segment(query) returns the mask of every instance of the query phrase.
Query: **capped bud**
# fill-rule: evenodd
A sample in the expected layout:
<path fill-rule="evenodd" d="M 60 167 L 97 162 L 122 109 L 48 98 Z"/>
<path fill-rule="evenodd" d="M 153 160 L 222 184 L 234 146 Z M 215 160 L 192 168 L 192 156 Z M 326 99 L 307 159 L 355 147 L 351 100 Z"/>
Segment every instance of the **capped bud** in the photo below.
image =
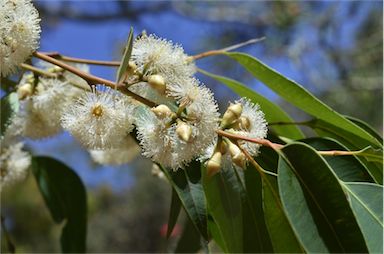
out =
<path fill-rule="evenodd" d="M 251 122 L 250 121 L 247 117 L 241 116 L 233 125 L 232 127 L 239 130 L 249 130 L 251 126 Z"/>
<path fill-rule="evenodd" d="M 128 65 L 128 69 L 134 71 L 137 69 L 137 64 L 136 66 L 135 62 L 131 61 L 129 61 Z"/>
<path fill-rule="evenodd" d="M 246 159 L 245 156 L 238 146 L 234 144 L 228 140 L 227 139 L 228 149 L 231 155 L 232 159 L 233 162 L 237 165 L 241 167 L 244 167 Z"/>
<path fill-rule="evenodd" d="M 232 161 L 238 166 L 242 168 L 244 168 L 246 163 L 246 158 L 243 152 L 240 153 L 232 157 Z"/>
<path fill-rule="evenodd" d="M 222 153 L 219 151 L 215 151 L 213 155 L 209 160 L 206 165 L 208 177 L 212 177 L 214 175 L 218 172 L 220 171 L 221 167 Z"/>
<path fill-rule="evenodd" d="M 180 120 L 178 122 L 178 127 L 177 125 L 176 132 L 177 134 L 180 139 L 186 142 L 189 142 L 191 138 L 192 134 L 192 130 L 191 126 L 190 126 L 184 122 Z"/>
<path fill-rule="evenodd" d="M 148 84 L 154 89 L 156 90 L 161 94 L 165 94 L 166 86 L 164 78 L 160 75 L 150 75 L 147 80 L 148 80 Z"/>
<path fill-rule="evenodd" d="M 243 107 L 241 103 L 236 103 L 238 104 L 231 104 L 226 111 L 223 116 L 221 123 L 221 127 L 225 127 L 231 124 L 238 119 L 241 115 Z"/>
<path fill-rule="evenodd" d="M 151 110 L 157 117 L 162 119 L 166 117 L 170 117 L 174 115 L 174 114 L 169 107 L 163 104 L 162 104 L 158 106 L 151 109 Z"/>
<path fill-rule="evenodd" d="M 24 84 L 19 87 L 18 87 L 17 91 L 18 97 L 21 101 L 22 100 L 32 95 L 33 93 L 33 88 L 31 84 L 30 83 L 26 83 Z"/>

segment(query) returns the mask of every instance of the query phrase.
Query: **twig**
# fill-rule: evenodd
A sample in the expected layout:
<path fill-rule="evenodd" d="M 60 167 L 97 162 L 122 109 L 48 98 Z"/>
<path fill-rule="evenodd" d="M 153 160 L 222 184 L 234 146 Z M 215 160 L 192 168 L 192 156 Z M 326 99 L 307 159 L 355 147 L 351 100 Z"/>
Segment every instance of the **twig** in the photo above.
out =
<path fill-rule="evenodd" d="M 216 131 L 219 135 L 227 137 L 233 139 L 240 140 L 244 140 L 249 142 L 256 143 L 262 145 L 267 146 L 275 150 L 279 150 L 285 145 L 274 143 L 266 139 L 262 139 L 250 138 L 232 133 L 227 132 L 222 130 L 216 130 Z"/>
<path fill-rule="evenodd" d="M 225 52 L 231 51 L 241 47 L 243 47 L 247 45 L 256 43 L 261 41 L 265 39 L 265 37 L 260 37 L 262 38 L 254 38 L 244 42 L 237 44 L 221 49 L 217 50 L 213 50 L 205 52 L 193 56 L 191 57 L 195 60 L 200 59 L 205 57 L 210 56 L 221 54 Z"/>
<path fill-rule="evenodd" d="M 34 52 L 32 55 L 43 60 L 49 62 L 77 75 L 87 81 L 89 85 L 103 84 L 112 88 L 116 89 L 125 94 L 150 107 L 155 107 L 156 105 L 155 103 L 133 92 L 126 88 L 124 84 L 118 84 L 112 81 L 98 77 L 80 70 L 75 67 L 69 65 L 50 56 L 44 54 L 40 52 Z"/>
<path fill-rule="evenodd" d="M 216 130 L 216 131 L 220 136 L 224 136 L 229 138 L 232 139 L 239 140 L 243 140 L 254 143 L 269 147 L 276 151 L 280 150 L 285 146 L 280 144 L 274 143 L 266 139 L 262 139 L 250 138 L 232 133 L 221 130 Z M 368 156 L 362 153 L 371 147 L 368 147 L 361 150 L 355 151 L 344 151 L 338 150 L 320 151 L 316 151 L 319 155 L 328 156 L 349 156 L 353 155 L 360 156 Z"/>
<path fill-rule="evenodd" d="M 40 75 L 43 76 L 50 78 L 57 78 L 57 75 L 53 73 L 48 72 L 40 69 L 28 64 L 24 63 L 23 63 L 19 66 L 26 70 L 32 71 L 32 72 Z"/>
<path fill-rule="evenodd" d="M 57 52 L 39 52 L 45 55 L 47 55 L 53 58 L 62 60 L 63 61 L 77 63 L 82 63 L 87 64 L 98 65 L 109 66 L 118 67 L 120 66 L 120 62 L 118 61 L 112 61 L 96 60 L 80 58 L 71 57 L 63 55 Z"/>

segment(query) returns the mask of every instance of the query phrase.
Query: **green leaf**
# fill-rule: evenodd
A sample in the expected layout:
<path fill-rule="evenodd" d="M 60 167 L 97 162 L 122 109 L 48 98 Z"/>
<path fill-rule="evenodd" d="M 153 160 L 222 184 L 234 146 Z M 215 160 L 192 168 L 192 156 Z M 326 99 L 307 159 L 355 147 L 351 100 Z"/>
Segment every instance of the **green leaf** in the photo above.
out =
<path fill-rule="evenodd" d="M 360 127 L 365 130 L 378 140 L 381 144 L 383 141 L 383 139 L 381 135 L 371 126 L 367 123 L 359 119 L 353 117 L 347 116 L 346 117 L 346 118 L 354 123 Z"/>
<path fill-rule="evenodd" d="M 367 168 L 361 163 L 357 157 L 353 156 L 323 156 L 323 157 L 340 180 L 347 182 L 374 182 L 373 178 L 370 175 Z M 335 140 L 330 139 L 326 138 L 321 138 L 317 137 L 315 138 L 311 138 L 299 140 L 309 145 L 315 149 L 319 151 L 335 150 L 344 151 L 349 150 Z"/>
<path fill-rule="evenodd" d="M 381 145 L 374 137 L 364 130 L 327 106 L 300 85 L 282 75 L 253 57 L 244 53 L 232 52 L 225 52 L 223 54 L 228 56 L 235 60 L 245 67 L 249 72 L 287 101 L 309 114 L 321 119 L 326 122 L 334 124 L 342 129 L 358 136 L 374 145 Z"/>
<path fill-rule="evenodd" d="M 236 93 L 241 97 L 245 97 L 249 99 L 254 103 L 259 104 L 261 108 L 265 115 L 266 120 L 269 122 L 280 122 L 278 121 L 287 122 L 291 122 L 293 121 L 286 112 L 282 110 L 279 106 L 269 100 L 236 80 L 230 79 L 226 77 L 213 74 L 203 70 L 198 70 L 202 73 L 224 84 Z M 292 139 L 300 139 L 305 137 L 304 135 L 298 127 L 293 125 L 281 126 L 273 126 L 273 130 L 279 135 L 291 138 Z"/>
<path fill-rule="evenodd" d="M 200 162 L 196 161 L 192 161 L 187 168 L 174 171 L 169 170 L 162 168 L 164 173 L 170 182 L 173 188 L 177 194 L 186 213 L 203 237 L 204 239 L 208 240 L 207 225 L 207 207 L 206 203 L 202 184 L 200 166 Z"/>
<path fill-rule="evenodd" d="M 172 191 L 172 195 L 170 211 L 167 229 L 167 233 L 166 235 L 168 239 L 173 230 L 176 223 L 181 210 L 181 203 L 179 198 L 175 190 L 173 188 Z"/>
<path fill-rule="evenodd" d="M 119 67 L 117 73 L 117 83 L 120 83 L 125 80 L 126 77 L 125 77 L 129 64 L 129 59 L 130 61 L 133 45 L 133 29 L 131 26 L 127 42 L 122 59 Z"/>
<path fill-rule="evenodd" d="M 360 150 L 365 148 L 370 145 L 366 141 L 355 135 L 345 131 L 334 125 L 330 124 L 318 119 L 313 119 L 307 125 L 314 129 L 319 136 L 332 138 L 340 142 L 350 150 Z M 370 162 L 370 155 L 367 156 L 359 156 L 360 161 L 365 165 L 368 170 L 370 174 L 375 180 L 377 183 L 382 184 L 383 182 L 383 172 L 382 163 Z M 382 149 L 381 145 L 380 147 L 374 147 L 377 149 Z M 376 156 L 377 154 L 373 152 L 371 155 Z M 380 153 L 381 159 L 382 161 L 382 153 Z"/>
<path fill-rule="evenodd" d="M 199 251 L 202 247 L 201 245 L 203 241 L 201 241 L 201 237 L 199 233 L 194 226 L 192 221 L 187 218 L 184 225 L 183 230 L 183 232 L 178 242 L 175 250 L 174 253 L 195 253 Z"/>
<path fill-rule="evenodd" d="M 56 223 L 66 222 L 62 230 L 61 241 L 62 251 L 66 253 L 74 253 L 72 252 L 83 253 L 86 249 L 86 241 L 87 209 L 86 192 L 82 182 L 75 172 L 62 163 L 54 159 L 47 157 L 33 157 L 32 170 L 40 190 L 53 218 Z"/>
<path fill-rule="evenodd" d="M 263 202 L 264 214 L 266 223 L 273 246 L 274 252 L 279 253 L 302 253 L 303 250 L 287 218 L 280 200 L 278 190 L 277 180 L 275 176 L 264 174 L 262 178 L 263 190 Z"/>
<path fill-rule="evenodd" d="M 14 114 L 18 112 L 19 106 L 18 97 L 17 93 L 12 92 L 8 95 L 1 98 L 1 113 L 0 136 L 4 135 L 4 133 L 8 125 L 11 118 Z"/>
<path fill-rule="evenodd" d="M 278 172 L 278 179 L 280 195 L 288 218 L 305 250 L 309 252 L 353 252 L 364 253 L 368 251 L 363 236 L 350 205 L 337 177 L 324 159 L 311 147 L 303 143 L 293 143 L 284 147 L 281 151 L 282 160 L 280 160 Z"/>
<path fill-rule="evenodd" d="M 366 241 L 370 253 L 383 253 L 383 186 L 367 183 L 343 183 L 342 185 L 347 192 L 350 198 L 351 205 Z"/>
<path fill-rule="evenodd" d="M 208 176 L 206 168 L 203 165 L 202 169 L 204 190 L 207 201 L 208 210 L 213 219 L 216 224 L 221 237 L 220 237 L 218 242 L 222 241 L 223 246 L 221 246 L 226 253 L 243 253 L 243 226 L 241 201 L 240 192 L 238 189 L 238 183 L 235 175 L 232 169 L 221 170 L 220 172 L 211 177 Z"/>
<path fill-rule="evenodd" d="M 262 193 L 262 183 L 261 178 L 257 171 L 252 166 L 248 166 L 244 172 L 245 194 L 245 203 L 243 200 L 243 219 L 244 231 L 243 235 L 244 239 L 244 253 L 268 253 L 273 252 L 272 244 L 265 221 L 263 208 Z"/>

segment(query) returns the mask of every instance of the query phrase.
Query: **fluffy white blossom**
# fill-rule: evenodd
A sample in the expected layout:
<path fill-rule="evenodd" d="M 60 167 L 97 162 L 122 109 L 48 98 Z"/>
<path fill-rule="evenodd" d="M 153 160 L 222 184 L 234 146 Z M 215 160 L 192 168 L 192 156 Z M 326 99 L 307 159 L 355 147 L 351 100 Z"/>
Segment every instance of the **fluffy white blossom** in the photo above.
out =
<path fill-rule="evenodd" d="M 63 113 L 61 120 L 62 120 L 62 126 L 71 133 L 74 137 L 78 139 L 82 145 L 89 149 L 99 149 L 103 150 L 118 147 L 121 143 L 123 139 L 132 129 L 132 116 L 133 106 L 120 98 L 121 95 L 110 89 L 102 86 L 97 91 L 96 89 L 92 92 L 86 92 L 78 99 L 76 103 L 71 104 Z"/>
<path fill-rule="evenodd" d="M 38 48 L 41 29 L 39 25 L 40 20 L 37 11 L 32 4 L 30 0 L 1 0 L 0 5 L 0 76 L 5 76 L 12 73 L 20 63 L 22 63 Z"/>
<path fill-rule="evenodd" d="M 266 138 L 268 130 L 267 123 L 265 119 L 264 114 L 260 109 L 259 105 L 252 103 L 249 99 L 243 98 L 234 103 L 241 103 L 243 106 L 243 108 L 241 116 L 248 120 L 249 126 L 245 127 L 240 125 L 240 130 L 234 131 L 240 135 L 242 135 L 251 138 L 263 139 Z M 252 156 L 256 156 L 258 154 L 260 145 L 255 143 L 247 142 L 243 142 L 241 146 L 249 152 Z"/>
<path fill-rule="evenodd" d="M 250 138 L 262 139 L 267 136 L 267 123 L 264 117 L 264 113 L 260 110 L 259 105 L 253 103 L 244 97 L 229 106 L 222 119 L 222 123 L 221 128 L 231 133 Z M 207 170 L 209 175 L 214 175 L 221 169 L 225 170 L 230 169 L 234 166 L 244 168 L 247 160 L 245 155 L 237 145 L 228 139 L 224 137 L 220 140 L 216 135 L 214 142 L 208 146 L 203 155 L 199 158 L 202 162 L 206 161 Z M 258 156 L 260 145 L 253 143 L 239 140 L 241 148 L 245 149 L 251 156 Z"/>
<path fill-rule="evenodd" d="M 94 161 L 100 164 L 107 165 L 119 165 L 127 163 L 131 161 L 140 154 L 140 148 L 132 137 L 128 135 L 124 140 L 122 144 L 117 148 L 106 150 L 91 150 L 90 153 L 91 156 Z"/>
<path fill-rule="evenodd" d="M 25 75 L 19 85 L 19 91 L 26 85 L 30 86 L 31 90 L 31 94 L 28 95 L 20 101 L 20 108 L 19 112 L 13 120 L 13 125 L 18 125 L 23 136 L 35 139 L 46 138 L 58 134 L 62 129 L 60 119 L 63 112 L 69 105 L 76 98 L 81 94 L 82 90 L 69 84 L 67 81 L 62 81 L 58 79 L 46 78 L 39 78 L 37 85 L 34 88 L 27 80 L 28 75 Z"/>
<path fill-rule="evenodd" d="M 139 137 L 144 155 L 161 164 L 166 167 L 171 168 L 175 170 L 183 166 L 201 154 L 213 141 L 215 137 L 215 131 L 218 126 L 218 111 L 217 106 L 212 94 L 209 89 L 201 85 L 195 85 L 188 88 L 184 93 L 189 96 L 180 97 L 177 101 L 178 105 L 184 108 L 183 112 L 178 116 L 176 121 L 174 116 L 158 117 L 152 111 L 143 109 L 138 115 L 136 122 Z"/>
<path fill-rule="evenodd" d="M 0 166 L 0 191 L 5 187 L 6 187 L 24 179 L 27 174 L 27 170 L 31 163 L 31 157 L 29 153 L 22 150 L 23 145 L 21 142 L 15 143 L 8 145 L 3 146 L 3 142 L 1 143 Z"/>
<path fill-rule="evenodd" d="M 157 74 L 162 75 L 165 79 L 166 82 L 170 82 L 176 78 L 181 77 L 187 77 L 191 76 L 196 72 L 196 68 L 193 62 L 191 62 L 181 46 L 173 43 L 164 39 L 159 38 L 152 34 L 148 36 L 145 35 L 134 41 L 131 59 L 136 64 L 139 71 L 146 76 Z"/>

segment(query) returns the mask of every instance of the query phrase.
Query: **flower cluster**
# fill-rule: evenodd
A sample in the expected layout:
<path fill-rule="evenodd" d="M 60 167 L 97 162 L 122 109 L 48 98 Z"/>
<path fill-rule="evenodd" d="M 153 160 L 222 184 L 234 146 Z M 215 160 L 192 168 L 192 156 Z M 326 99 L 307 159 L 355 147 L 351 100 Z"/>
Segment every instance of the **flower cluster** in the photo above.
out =
<path fill-rule="evenodd" d="M 246 156 L 257 156 L 260 145 L 230 140 L 217 134 L 218 130 L 253 138 L 265 138 L 267 131 L 267 124 L 262 113 L 257 105 L 244 98 L 237 101 L 230 105 L 220 120 L 217 104 L 211 91 L 195 78 L 196 67 L 192 58 L 186 54 L 181 46 L 155 36 L 143 34 L 134 41 L 130 61 L 122 79 L 115 85 L 116 89 L 99 85 L 90 87 L 88 82 L 70 72 L 71 68 L 63 68 L 42 62 L 36 74 L 25 73 L 16 88 L 19 101 L 17 112 L 12 117 L 2 141 L 1 154 L 1 187 L 24 177 L 31 161 L 29 153 L 22 151 L 22 142 L 16 141 L 19 136 L 35 139 L 46 138 L 55 135 L 64 129 L 68 131 L 88 150 L 95 161 L 102 164 L 120 164 L 129 162 L 138 152 L 138 142 L 141 147 L 143 155 L 169 169 L 176 170 L 185 166 L 194 159 L 205 160 L 209 174 L 213 175 L 221 169 L 233 164 L 243 168 L 247 161 Z M 37 48 L 40 31 L 38 14 L 29 0 L 3 0 L 0 4 L 0 35 L 1 77 L 10 74 L 19 64 L 24 62 Z M 134 93 L 152 103 L 142 104 L 130 97 L 123 95 L 119 90 L 128 93 Z M 89 72 L 88 66 L 76 64 L 73 66 L 85 73 Z M 86 79 L 93 84 L 94 79 Z M 135 129 L 135 136 L 130 133 Z M 67 65 L 58 64 L 63 67 Z"/>
<path fill-rule="evenodd" d="M 37 11 L 32 4 L 30 0 L 2 0 L 0 4 L 0 76 L 5 76 L 12 73 L 18 65 L 22 63 L 38 48 L 41 29 L 39 25 L 40 20 Z"/>
<path fill-rule="evenodd" d="M 224 114 L 220 125 L 221 129 L 226 130 L 227 132 L 245 137 L 251 138 L 264 139 L 267 135 L 267 123 L 264 117 L 264 113 L 260 110 L 258 105 L 253 103 L 246 98 L 242 98 L 229 106 Z M 247 160 L 246 156 L 243 151 L 244 150 L 251 156 L 258 156 L 260 144 L 238 141 L 236 144 L 229 139 L 224 137 L 219 137 L 214 145 L 211 145 L 206 151 L 205 159 L 208 158 L 207 165 L 208 174 L 213 175 L 218 172 L 221 168 L 225 169 L 231 167 L 233 164 L 239 167 L 244 168 L 246 164 Z"/>
<path fill-rule="evenodd" d="M 219 116 L 216 102 L 210 90 L 193 77 L 196 67 L 180 46 L 152 35 L 144 35 L 136 40 L 133 47 L 131 68 L 133 68 L 133 74 L 129 82 L 135 82 L 130 89 L 160 104 L 160 105 L 150 110 L 145 107 L 138 111 L 136 122 L 140 143 L 143 149 L 143 154 L 166 167 L 176 170 L 202 154 L 206 147 L 214 141 L 215 131 L 217 129 Z"/>

